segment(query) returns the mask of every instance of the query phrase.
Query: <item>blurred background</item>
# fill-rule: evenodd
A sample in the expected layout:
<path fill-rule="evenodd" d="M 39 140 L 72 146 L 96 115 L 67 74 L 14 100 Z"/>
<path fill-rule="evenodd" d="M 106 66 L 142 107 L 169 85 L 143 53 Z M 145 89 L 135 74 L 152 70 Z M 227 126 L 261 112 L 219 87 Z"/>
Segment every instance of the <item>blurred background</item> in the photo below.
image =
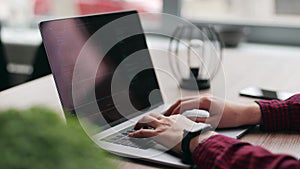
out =
<path fill-rule="evenodd" d="M 183 17 L 200 26 L 204 24 L 214 25 L 223 37 L 224 41 L 228 40 L 228 46 L 237 47 L 237 43 L 241 42 L 262 43 L 267 43 L 289 45 L 300 45 L 300 1 L 296 0 L 253 0 L 249 1 L 245 0 L 153 0 L 149 1 L 141 0 L 0 0 L 1 45 L 3 49 L 1 56 L 5 60 L 0 62 L 0 67 L 4 68 L 8 72 L 10 81 L 4 86 L 0 86 L 0 90 L 49 74 L 49 68 L 45 59 L 45 53 L 42 45 L 42 41 L 38 29 L 38 23 L 42 20 L 63 17 L 91 14 L 114 11 L 135 9 L 141 12 L 163 12 Z M 162 21 L 157 17 L 150 17 L 141 22 L 147 25 L 145 29 L 159 29 L 159 26 Z M 233 45 L 230 45 L 233 39 Z"/>

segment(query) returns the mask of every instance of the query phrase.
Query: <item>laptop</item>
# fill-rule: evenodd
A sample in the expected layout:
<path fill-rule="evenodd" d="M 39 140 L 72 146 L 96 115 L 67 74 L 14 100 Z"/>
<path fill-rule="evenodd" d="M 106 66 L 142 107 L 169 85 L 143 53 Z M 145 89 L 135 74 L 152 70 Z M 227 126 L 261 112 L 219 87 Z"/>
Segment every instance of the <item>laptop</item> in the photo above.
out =
<path fill-rule="evenodd" d="M 145 36 L 140 21 L 137 11 L 122 11 L 118 12 L 101 14 L 67 18 L 50 20 L 41 22 L 39 26 L 43 41 L 59 95 L 62 104 L 66 114 L 73 114 L 77 116 L 86 131 L 99 146 L 111 152 L 124 157 L 135 158 L 179 168 L 189 168 L 189 165 L 182 163 L 181 159 L 170 152 L 164 147 L 151 139 L 136 139 L 130 138 L 126 135 L 133 130 L 133 127 L 140 118 L 145 115 L 153 112 L 160 113 L 164 112 L 169 106 L 164 103 L 148 49 Z M 244 133 L 245 129 L 235 129 L 230 131 L 226 130 L 227 134 L 232 137 L 237 137 Z"/>

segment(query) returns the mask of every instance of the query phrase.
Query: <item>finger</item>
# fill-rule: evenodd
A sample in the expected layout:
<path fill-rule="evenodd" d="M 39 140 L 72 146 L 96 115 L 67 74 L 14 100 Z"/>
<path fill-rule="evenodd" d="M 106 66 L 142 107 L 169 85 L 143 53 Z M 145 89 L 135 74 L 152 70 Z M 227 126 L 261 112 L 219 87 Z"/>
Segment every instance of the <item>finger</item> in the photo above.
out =
<path fill-rule="evenodd" d="M 165 116 L 169 116 L 172 115 L 173 110 L 181 104 L 182 102 L 194 99 L 195 98 L 186 98 L 179 100 L 174 103 L 164 114 Z"/>
<path fill-rule="evenodd" d="M 205 95 L 207 96 L 202 96 L 199 100 L 199 109 L 203 109 L 209 111 L 211 107 L 211 104 L 214 102 L 216 102 L 214 97 L 209 95 Z"/>
<path fill-rule="evenodd" d="M 137 122 L 137 123 L 134 128 L 136 130 L 146 127 L 150 127 L 155 128 L 158 126 L 159 126 L 160 122 L 155 118 L 152 116 L 147 115 L 145 116 Z"/>
<path fill-rule="evenodd" d="M 166 116 L 170 116 L 172 113 L 175 107 L 176 108 L 180 103 L 181 105 L 182 100 L 179 100 L 175 102 L 164 114 Z"/>
<path fill-rule="evenodd" d="M 155 130 L 149 129 L 141 129 L 132 133 L 129 133 L 128 135 L 129 137 L 140 138 L 147 138 L 152 137 L 157 135 L 157 132 Z"/>
<path fill-rule="evenodd" d="M 184 102 L 183 102 L 175 108 L 174 109 L 172 113 L 170 114 L 172 115 L 176 114 L 180 114 L 185 111 L 188 110 L 194 109 L 198 109 L 200 106 L 199 100 L 195 99 L 191 100 L 188 100 Z"/>

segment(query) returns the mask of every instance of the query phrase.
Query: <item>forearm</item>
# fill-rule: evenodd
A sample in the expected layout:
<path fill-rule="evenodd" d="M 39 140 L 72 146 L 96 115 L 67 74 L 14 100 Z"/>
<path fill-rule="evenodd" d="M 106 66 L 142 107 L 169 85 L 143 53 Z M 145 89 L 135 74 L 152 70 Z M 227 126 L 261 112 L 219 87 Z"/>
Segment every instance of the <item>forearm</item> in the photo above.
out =
<path fill-rule="evenodd" d="M 256 146 L 254 146 L 248 143 L 241 142 L 235 139 L 229 138 L 225 136 L 219 135 L 214 135 L 205 140 L 197 146 L 193 152 L 193 158 L 196 165 L 202 168 L 227 168 L 245 168 L 249 169 L 254 168 L 287 168 L 291 169 L 300 167 L 300 162 L 296 159 L 290 156 L 284 155 L 275 155 L 271 153 L 263 148 Z"/>
<path fill-rule="evenodd" d="M 238 106 L 238 110 L 231 108 L 237 111 L 236 113 L 235 111 L 237 122 L 236 126 L 245 125 L 254 125 L 259 124 L 261 129 L 267 131 L 290 130 L 295 130 L 300 131 L 300 93 L 288 99 L 283 101 L 275 100 L 264 100 L 256 101 L 256 103 L 250 104 L 246 104 Z"/>

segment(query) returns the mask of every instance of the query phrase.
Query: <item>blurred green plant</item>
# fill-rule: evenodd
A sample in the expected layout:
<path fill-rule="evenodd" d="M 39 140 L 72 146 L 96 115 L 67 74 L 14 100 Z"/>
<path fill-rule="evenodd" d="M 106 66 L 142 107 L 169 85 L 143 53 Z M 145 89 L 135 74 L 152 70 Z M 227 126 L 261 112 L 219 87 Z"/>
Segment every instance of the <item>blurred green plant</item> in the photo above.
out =
<path fill-rule="evenodd" d="M 7 169 L 106 169 L 117 168 L 109 159 L 110 154 L 97 147 L 84 133 L 76 119 L 69 117 L 67 126 L 53 111 L 42 108 L 33 108 L 25 110 L 9 110 L 0 112 L 0 168 Z"/>

